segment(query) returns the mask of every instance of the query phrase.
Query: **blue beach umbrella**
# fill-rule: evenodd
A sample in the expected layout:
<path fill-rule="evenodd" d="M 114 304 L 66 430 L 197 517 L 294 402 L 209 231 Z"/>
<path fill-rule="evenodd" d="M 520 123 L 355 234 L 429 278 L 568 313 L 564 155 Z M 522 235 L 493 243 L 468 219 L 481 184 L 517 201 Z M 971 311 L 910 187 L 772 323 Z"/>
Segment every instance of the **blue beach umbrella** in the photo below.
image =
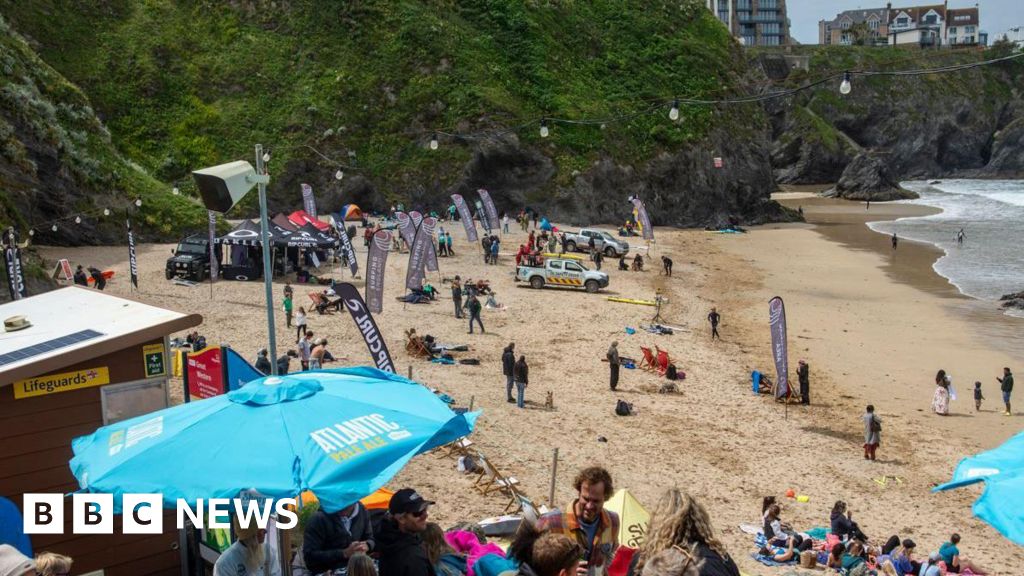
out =
<path fill-rule="evenodd" d="M 997 448 L 961 460 L 954 472 L 953 477 L 950 481 L 934 488 L 934 492 L 956 488 L 982 481 L 987 485 L 982 495 L 975 503 L 972 509 L 975 515 L 991 525 L 1002 534 L 1017 544 L 1024 545 L 1024 471 L 1024 431 L 1016 435 Z"/>
<path fill-rule="evenodd" d="M 295 497 L 306 489 L 314 491 L 326 511 L 336 511 L 382 487 L 414 456 L 470 434 L 479 413 L 457 414 L 425 387 L 397 375 L 370 368 L 344 368 L 257 379 L 225 395 L 169 408 L 98 429 L 95 433 L 75 439 L 70 466 L 83 492 L 114 493 L 115 512 L 119 512 L 122 493 L 162 493 L 165 508 L 174 508 L 179 497 L 192 504 L 200 498 L 234 498 L 243 490 L 254 489 L 271 499 Z"/>

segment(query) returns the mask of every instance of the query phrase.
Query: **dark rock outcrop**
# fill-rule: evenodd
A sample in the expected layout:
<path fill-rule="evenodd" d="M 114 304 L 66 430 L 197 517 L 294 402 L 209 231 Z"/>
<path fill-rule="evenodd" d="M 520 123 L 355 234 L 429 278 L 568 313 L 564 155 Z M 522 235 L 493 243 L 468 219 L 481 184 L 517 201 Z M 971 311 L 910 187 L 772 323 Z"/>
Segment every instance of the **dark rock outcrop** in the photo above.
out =
<path fill-rule="evenodd" d="M 918 198 L 916 193 L 900 187 L 898 182 L 893 176 L 883 157 L 879 154 L 863 153 L 855 158 L 845 169 L 836 186 L 822 194 L 828 197 L 839 197 L 851 200 L 862 200 L 883 201 Z"/>
<path fill-rule="evenodd" d="M 1024 310 L 1024 291 L 1021 292 L 1003 295 L 1000 299 L 1002 308 L 1011 308 Z"/>

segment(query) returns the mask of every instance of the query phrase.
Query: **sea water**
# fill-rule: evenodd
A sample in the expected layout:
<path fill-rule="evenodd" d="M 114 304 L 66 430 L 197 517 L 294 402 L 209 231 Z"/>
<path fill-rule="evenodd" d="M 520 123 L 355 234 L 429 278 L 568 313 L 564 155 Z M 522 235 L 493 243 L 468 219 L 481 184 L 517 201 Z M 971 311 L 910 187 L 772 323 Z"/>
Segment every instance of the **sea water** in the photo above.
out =
<path fill-rule="evenodd" d="M 938 181 L 911 181 L 900 183 L 904 188 L 918 192 L 921 198 L 900 202 L 933 206 L 942 209 L 941 213 L 928 216 L 903 218 L 893 221 L 871 222 L 867 225 L 874 231 L 890 235 L 895 231 L 899 238 L 931 243 L 945 252 L 933 265 L 936 272 L 946 278 L 964 294 L 981 300 L 996 301 L 1002 295 L 1024 290 L 1024 180 L 942 180 Z M 962 227 L 965 237 L 963 244 L 958 246 L 957 233 Z M 1024 311 L 1016 310 L 1008 313 L 1024 318 Z"/>

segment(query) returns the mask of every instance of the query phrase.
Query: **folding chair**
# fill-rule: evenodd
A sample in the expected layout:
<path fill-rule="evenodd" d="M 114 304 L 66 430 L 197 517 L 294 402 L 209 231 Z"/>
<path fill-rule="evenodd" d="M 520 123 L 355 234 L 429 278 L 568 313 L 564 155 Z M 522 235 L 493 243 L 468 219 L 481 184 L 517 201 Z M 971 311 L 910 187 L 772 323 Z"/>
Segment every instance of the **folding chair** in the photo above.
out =
<path fill-rule="evenodd" d="M 662 350 L 656 346 L 657 354 L 655 369 L 659 375 L 664 375 L 667 370 L 670 360 L 669 356 L 667 351 Z"/>
<path fill-rule="evenodd" d="M 474 446 L 474 442 L 467 437 L 463 437 L 438 448 L 438 457 L 446 457 L 469 456 L 471 447 Z"/>
<path fill-rule="evenodd" d="M 501 474 L 487 459 L 483 454 L 478 451 L 477 453 L 478 461 L 481 466 L 483 473 L 475 485 L 478 490 L 485 495 L 495 492 L 500 492 L 511 497 L 517 492 L 516 487 L 519 483 L 515 477 L 507 477 Z"/>
<path fill-rule="evenodd" d="M 406 346 L 406 351 L 415 357 L 421 357 L 432 358 L 433 354 L 429 350 L 424 342 L 422 337 L 416 335 L 415 329 L 411 329 L 406 332 L 407 339 Z"/>
<path fill-rule="evenodd" d="M 656 368 L 656 360 L 650 348 L 640 347 L 643 354 L 643 358 L 637 367 L 645 370 L 652 370 Z"/>

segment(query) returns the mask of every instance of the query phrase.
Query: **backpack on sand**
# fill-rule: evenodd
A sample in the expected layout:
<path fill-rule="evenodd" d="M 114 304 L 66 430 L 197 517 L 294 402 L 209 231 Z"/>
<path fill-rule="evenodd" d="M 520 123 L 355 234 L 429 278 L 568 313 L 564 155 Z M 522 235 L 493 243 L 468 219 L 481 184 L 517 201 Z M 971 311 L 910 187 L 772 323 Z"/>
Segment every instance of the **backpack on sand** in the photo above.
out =
<path fill-rule="evenodd" d="M 615 408 L 615 414 L 619 416 L 628 416 L 632 414 L 633 406 L 630 404 L 620 399 L 618 399 Z"/>

